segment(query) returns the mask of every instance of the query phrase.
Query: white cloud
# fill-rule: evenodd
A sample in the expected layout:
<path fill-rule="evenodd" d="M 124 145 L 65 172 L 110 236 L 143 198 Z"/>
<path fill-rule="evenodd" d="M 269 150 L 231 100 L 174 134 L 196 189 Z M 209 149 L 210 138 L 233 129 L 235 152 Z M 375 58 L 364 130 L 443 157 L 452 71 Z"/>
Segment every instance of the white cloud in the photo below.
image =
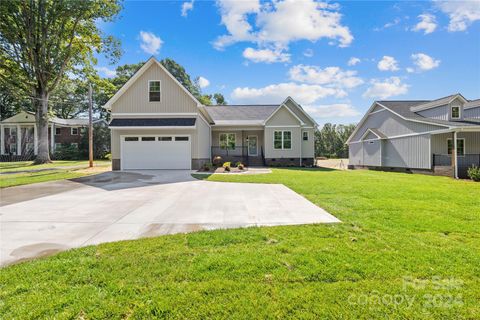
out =
<path fill-rule="evenodd" d="M 385 24 L 381 27 L 374 28 L 374 31 L 380 31 L 384 29 L 390 28 L 399 24 L 401 20 L 400 18 L 396 18 L 391 22 L 389 22 Z"/>
<path fill-rule="evenodd" d="M 198 84 L 202 89 L 210 85 L 210 81 L 207 79 L 201 76 L 200 76 L 197 81 L 198 81 Z"/>
<path fill-rule="evenodd" d="M 302 64 L 291 67 L 289 71 L 289 76 L 291 80 L 312 84 L 323 85 L 339 89 L 344 88 L 350 89 L 363 84 L 363 80 L 356 76 L 358 72 L 347 70 L 345 71 L 338 67 L 327 67 L 323 69 L 315 66 L 301 65 Z"/>
<path fill-rule="evenodd" d="M 153 33 L 144 31 L 140 31 L 140 35 L 141 43 L 140 48 L 145 52 L 152 55 L 158 54 L 159 51 L 163 42 L 160 38 Z"/>
<path fill-rule="evenodd" d="M 417 71 L 425 71 L 433 69 L 439 66 L 441 61 L 433 58 L 423 53 L 417 53 L 411 55 L 411 59 L 412 59 Z M 407 70 L 408 72 L 412 72 L 408 70 Z M 410 70 L 414 71 L 410 68 Z"/>
<path fill-rule="evenodd" d="M 348 64 L 347 62 L 348 66 L 354 66 L 362 61 L 359 58 L 355 57 L 351 57 L 348 62 Z"/>
<path fill-rule="evenodd" d="M 105 77 L 110 78 L 112 78 L 116 76 L 116 71 L 107 67 L 103 67 L 105 66 L 101 67 L 96 67 L 95 69 L 99 72 Z"/>
<path fill-rule="evenodd" d="M 468 1 L 436 1 L 437 6 L 439 7 L 441 11 L 448 15 L 450 19 L 448 27 L 448 30 L 452 32 L 459 31 L 463 31 L 467 29 L 472 23 L 480 19 L 480 0 L 472 0 Z"/>
<path fill-rule="evenodd" d="M 256 63 L 261 62 L 269 63 L 284 62 L 290 62 L 290 54 L 282 52 L 282 50 L 258 49 L 259 50 L 249 47 L 243 51 L 243 57 L 247 59 Z"/>
<path fill-rule="evenodd" d="M 231 44 L 245 41 L 255 43 L 262 49 L 273 47 L 277 50 L 287 51 L 290 42 L 301 40 L 309 40 L 313 42 L 323 38 L 337 40 L 340 47 L 346 47 L 354 40 L 349 28 L 341 24 L 342 15 L 338 12 L 339 6 L 311 0 L 296 1 L 294 0 L 276 1 L 260 4 L 259 0 L 236 1 L 232 0 L 219 0 L 217 3 L 220 9 L 221 21 L 226 28 L 228 33 L 217 38 L 213 46 L 220 50 Z"/>
<path fill-rule="evenodd" d="M 189 11 L 193 10 L 194 2 L 194 0 L 191 0 L 192 1 L 188 2 L 189 1 L 182 3 L 181 14 L 184 18 L 185 17 L 188 15 L 188 11 Z"/>
<path fill-rule="evenodd" d="M 399 70 L 398 63 L 394 57 L 388 56 L 383 56 L 382 60 L 378 62 L 377 66 L 379 70 L 384 71 L 395 71 Z"/>
<path fill-rule="evenodd" d="M 355 117 L 360 115 L 361 113 L 349 104 L 333 104 L 329 105 L 323 105 L 307 106 L 303 106 L 304 110 L 315 119 L 333 118 L 348 117 Z"/>
<path fill-rule="evenodd" d="M 423 29 L 424 34 L 428 34 L 434 32 L 437 27 L 437 24 L 435 16 L 431 14 L 422 14 L 417 17 L 421 20 L 411 29 L 414 31 L 422 31 Z"/>
<path fill-rule="evenodd" d="M 385 99 L 394 96 L 402 95 L 407 93 L 409 85 L 402 83 L 400 77 L 391 77 L 381 81 L 375 79 L 371 81 L 371 86 L 364 92 L 363 97 L 366 98 L 374 98 Z"/>
<path fill-rule="evenodd" d="M 311 104 L 318 100 L 330 96 L 343 97 L 347 94 L 343 90 L 316 85 L 300 84 L 289 82 L 269 85 L 261 88 L 252 88 L 246 87 L 234 89 L 231 95 L 232 99 L 239 103 L 279 103 L 284 100 L 287 96 L 292 96 L 299 104 Z"/>
<path fill-rule="evenodd" d="M 303 55 L 310 58 L 311 57 L 313 57 L 314 53 L 315 52 L 311 49 L 306 49 L 303 53 Z"/>

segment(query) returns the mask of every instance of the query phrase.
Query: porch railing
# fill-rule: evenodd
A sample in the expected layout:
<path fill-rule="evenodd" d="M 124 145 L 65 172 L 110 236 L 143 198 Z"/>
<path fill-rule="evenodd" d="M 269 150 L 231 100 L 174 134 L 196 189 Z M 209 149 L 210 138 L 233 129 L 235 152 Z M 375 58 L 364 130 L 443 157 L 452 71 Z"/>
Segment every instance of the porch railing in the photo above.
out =
<path fill-rule="evenodd" d="M 467 154 L 463 155 L 458 155 L 457 160 L 458 174 L 459 178 L 468 178 L 467 173 L 468 168 L 474 165 L 476 166 L 480 166 L 480 154 Z M 452 155 L 446 154 L 434 154 L 432 164 L 433 167 L 440 166 L 452 166 Z"/>
<path fill-rule="evenodd" d="M 249 165 L 248 160 L 248 151 L 247 146 L 243 146 L 229 147 L 228 148 L 219 146 L 212 146 L 211 149 L 212 157 L 212 161 L 215 157 L 220 156 L 223 162 L 227 162 L 228 161 L 233 162 L 237 162 L 239 161 L 244 163 L 248 166 Z"/>

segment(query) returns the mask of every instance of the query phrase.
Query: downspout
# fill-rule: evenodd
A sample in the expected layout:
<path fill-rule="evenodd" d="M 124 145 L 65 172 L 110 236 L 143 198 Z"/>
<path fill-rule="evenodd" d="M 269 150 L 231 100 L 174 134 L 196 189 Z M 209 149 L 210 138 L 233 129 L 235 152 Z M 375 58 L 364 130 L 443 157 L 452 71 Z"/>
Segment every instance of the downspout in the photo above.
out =
<path fill-rule="evenodd" d="M 302 151 L 303 137 L 303 133 L 301 127 L 300 128 L 300 167 L 302 167 Z"/>
<path fill-rule="evenodd" d="M 452 153 L 452 158 L 454 158 L 454 175 L 455 179 L 458 179 L 458 163 L 457 146 L 457 131 L 454 131 L 454 149 Z"/>

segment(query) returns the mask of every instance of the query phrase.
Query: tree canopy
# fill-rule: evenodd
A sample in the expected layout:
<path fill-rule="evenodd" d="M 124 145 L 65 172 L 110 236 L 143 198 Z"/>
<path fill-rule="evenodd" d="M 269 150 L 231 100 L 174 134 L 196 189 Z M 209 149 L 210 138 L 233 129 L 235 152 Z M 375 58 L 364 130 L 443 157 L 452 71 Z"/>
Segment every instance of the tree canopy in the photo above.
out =
<path fill-rule="evenodd" d="M 318 156 L 332 158 L 348 158 L 348 146 L 345 144 L 348 138 L 354 130 L 355 126 L 354 124 L 344 125 L 339 125 L 328 123 L 323 126 L 323 128 L 315 133 L 315 156 Z"/>

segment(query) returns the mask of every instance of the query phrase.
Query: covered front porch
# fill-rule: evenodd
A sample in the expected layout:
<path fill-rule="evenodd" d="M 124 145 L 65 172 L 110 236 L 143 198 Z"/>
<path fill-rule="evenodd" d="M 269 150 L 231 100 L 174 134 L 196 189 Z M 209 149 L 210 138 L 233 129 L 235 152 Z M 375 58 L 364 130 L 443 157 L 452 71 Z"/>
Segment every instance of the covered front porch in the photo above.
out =
<path fill-rule="evenodd" d="M 265 166 L 264 155 L 264 132 L 263 128 L 248 128 L 242 129 L 220 128 L 212 128 L 211 149 L 211 153 L 212 161 L 215 157 L 220 156 L 224 162 L 228 161 L 233 162 L 239 161 L 248 166 Z"/>
<path fill-rule="evenodd" d="M 448 176 L 463 179 L 468 179 L 467 170 L 472 166 L 480 166 L 480 126 L 473 126 L 462 128 L 452 129 L 451 132 L 445 132 L 438 134 L 432 134 L 431 139 L 432 169 L 435 174 Z"/>

